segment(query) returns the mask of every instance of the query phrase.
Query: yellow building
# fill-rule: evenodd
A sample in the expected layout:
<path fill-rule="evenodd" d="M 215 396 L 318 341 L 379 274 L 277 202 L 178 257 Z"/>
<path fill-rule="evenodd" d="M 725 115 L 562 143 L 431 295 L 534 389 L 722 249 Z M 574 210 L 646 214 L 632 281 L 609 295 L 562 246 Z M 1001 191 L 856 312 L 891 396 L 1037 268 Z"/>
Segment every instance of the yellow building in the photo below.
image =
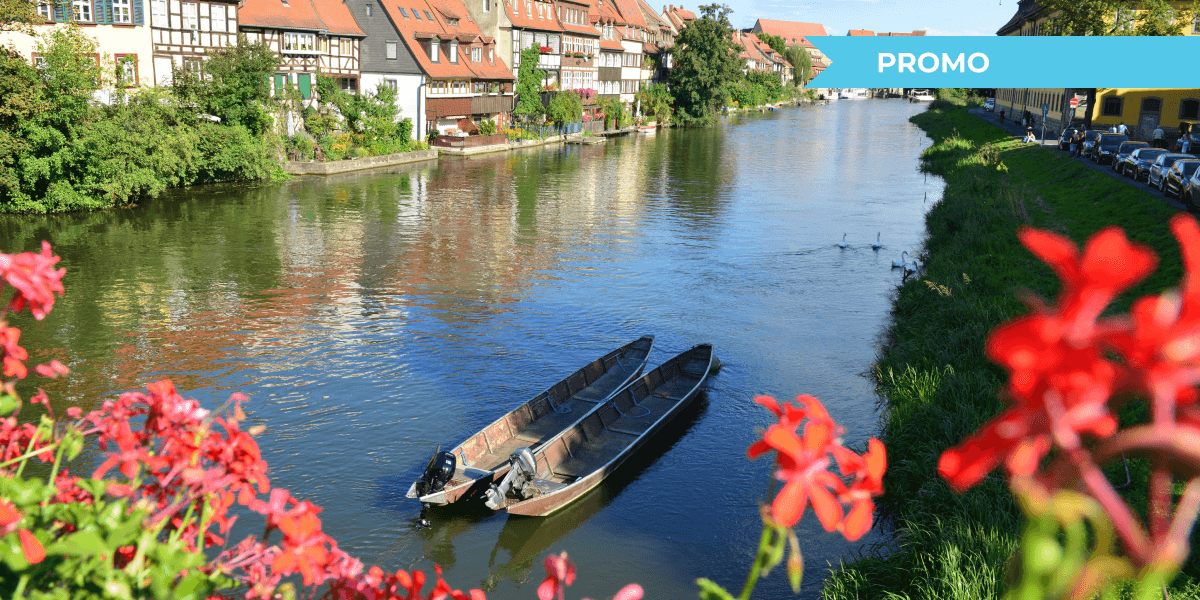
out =
<path fill-rule="evenodd" d="M 996 90 L 996 112 L 1004 111 L 1006 119 L 1019 120 L 1027 110 L 1040 125 L 1042 104 L 1050 105 L 1046 120 L 1047 135 L 1055 134 L 1072 123 L 1088 123 L 1095 127 L 1108 127 L 1122 122 L 1130 127 L 1131 137 L 1149 139 L 1154 129 L 1161 125 L 1168 137 L 1174 137 L 1181 120 L 1197 120 L 1200 107 L 1200 89 L 1017 88 Z M 1034 0 L 1019 0 L 1016 14 L 996 32 L 1002 36 L 1031 35 L 1054 35 L 1053 14 Z M 1195 22 L 1184 30 L 1185 35 L 1200 35 L 1200 14 L 1196 14 Z M 1189 2 L 1171 2 L 1179 8 L 1189 8 Z M 1080 106 L 1071 109 L 1070 102 L 1075 98 Z"/>

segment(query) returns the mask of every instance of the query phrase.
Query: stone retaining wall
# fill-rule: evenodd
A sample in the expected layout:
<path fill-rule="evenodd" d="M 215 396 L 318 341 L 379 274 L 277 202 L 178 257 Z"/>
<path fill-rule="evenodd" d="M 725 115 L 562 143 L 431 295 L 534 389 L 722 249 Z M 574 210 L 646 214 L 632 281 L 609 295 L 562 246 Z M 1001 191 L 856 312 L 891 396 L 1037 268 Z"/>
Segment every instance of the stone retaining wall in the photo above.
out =
<path fill-rule="evenodd" d="M 378 156 L 337 161 L 321 162 L 312 161 L 306 162 L 295 161 L 282 163 L 283 170 L 289 174 L 300 175 L 310 174 L 323 175 L 328 175 L 428 160 L 435 160 L 438 156 L 438 151 L 433 149 Z"/>

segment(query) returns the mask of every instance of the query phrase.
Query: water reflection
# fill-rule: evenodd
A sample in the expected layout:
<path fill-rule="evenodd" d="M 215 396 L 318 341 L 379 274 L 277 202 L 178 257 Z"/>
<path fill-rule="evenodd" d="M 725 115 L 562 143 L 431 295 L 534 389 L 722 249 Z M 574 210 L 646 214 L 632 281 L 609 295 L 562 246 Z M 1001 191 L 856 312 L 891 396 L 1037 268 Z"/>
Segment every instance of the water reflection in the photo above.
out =
<path fill-rule="evenodd" d="M 235 389 L 250 394 L 249 418 L 269 428 L 260 440 L 275 485 L 322 506 L 324 526 L 344 550 L 388 570 L 446 565 L 446 579 L 459 588 L 485 582 L 500 597 L 532 597 L 539 555 L 567 549 L 579 567 L 578 596 L 609 597 L 630 580 L 661 597 L 694 597 L 693 579 L 705 575 L 731 587 L 740 583 L 757 541 L 758 503 L 766 497 L 771 465 L 745 461 L 744 451 L 770 416 L 748 401 L 756 393 L 817 395 L 859 443 L 875 431 L 874 389 L 861 375 L 873 360 L 898 276 L 889 261 L 920 244 L 926 193 L 936 201 L 941 185 L 916 172 L 918 154 L 928 141 L 906 118 L 920 108 L 901 102 L 865 101 L 731 119 L 719 127 L 621 139 L 598 147 L 550 147 L 269 185 L 221 185 L 176 191 L 134 208 L 86 214 L 0 217 L 0 245 L 8 251 L 31 250 L 46 238 L 64 258 L 66 295 L 45 322 L 18 321 L 36 363 L 55 358 L 73 368 L 71 378 L 22 384 L 25 395 L 41 384 L 57 405 L 93 408 L 110 395 L 168 376 L 189 396 L 215 403 Z M 649 333 L 657 336 L 652 365 L 699 342 L 712 342 L 726 367 L 709 383 L 708 406 L 668 444 L 558 518 L 544 523 L 511 522 L 502 514 L 450 511 L 426 532 L 412 528 L 420 507 L 401 496 L 434 447 L 461 439 L 612 347 Z M 804 596 L 815 597 L 825 567 L 854 549 L 808 519 L 800 522 L 807 567 Z M 761 584 L 764 597 L 791 595 L 781 575 Z M 884 250 L 869 250 L 877 231 L 883 231 Z M 844 251 L 834 247 L 844 231 L 852 245 Z"/>

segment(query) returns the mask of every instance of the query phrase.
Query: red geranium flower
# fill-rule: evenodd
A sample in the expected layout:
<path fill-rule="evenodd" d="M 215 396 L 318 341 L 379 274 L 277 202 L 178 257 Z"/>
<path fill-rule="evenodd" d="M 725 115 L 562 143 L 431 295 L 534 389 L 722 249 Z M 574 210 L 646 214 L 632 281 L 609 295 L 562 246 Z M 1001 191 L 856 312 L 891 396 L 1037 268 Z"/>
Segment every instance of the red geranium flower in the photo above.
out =
<path fill-rule="evenodd" d="M 1006 392 L 1015 404 L 958 446 L 946 451 L 939 461 L 939 473 L 959 492 L 972 486 L 1003 461 L 1011 475 L 1031 475 L 1053 444 L 1066 449 L 1079 447 L 1081 432 L 1105 438 L 1116 430 L 1116 421 L 1106 404 L 1120 382 L 1120 367 L 1103 356 L 1100 341 L 1125 327 L 1120 322 L 1096 320 L 1113 298 L 1145 277 L 1154 269 L 1156 258 L 1147 247 L 1130 243 L 1119 229 L 1111 226 L 1091 237 L 1082 255 L 1067 237 L 1025 227 L 1018 234 L 1023 244 L 1056 272 L 1063 285 L 1057 304 L 1049 307 L 1031 301 L 1035 314 L 1000 325 L 987 340 L 987 354 L 1011 373 Z"/>
<path fill-rule="evenodd" d="M 567 558 L 567 554 L 564 550 L 559 556 L 548 555 L 544 562 L 547 576 L 537 589 L 539 600 L 551 600 L 556 596 L 561 600 L 564 595 L 565 587 L 572 585 L 575 579 L 575 565 Z"/>

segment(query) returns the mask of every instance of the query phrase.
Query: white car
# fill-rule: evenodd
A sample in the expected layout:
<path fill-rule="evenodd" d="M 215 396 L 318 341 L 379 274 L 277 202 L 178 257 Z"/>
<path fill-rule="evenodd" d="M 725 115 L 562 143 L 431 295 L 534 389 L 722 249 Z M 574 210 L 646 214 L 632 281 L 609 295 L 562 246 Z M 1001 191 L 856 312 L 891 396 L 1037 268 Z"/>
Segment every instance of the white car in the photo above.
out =
<path fill-rule="evenodd" d="M 984 104 L 984 110 L 991 112 L 995 112 L 995 98 L 988 98 Z"/>
<path fill-rule="evenodd" d="M 1195 159 L 1195 155 L 1178 153 L 1160 154 L 1150 168 L 1147 183 L 1153 187 L 1165 192 L 1165 179 L 1167 171 L 1170 170 L 1174 163 L 1179 160 Z"/>

